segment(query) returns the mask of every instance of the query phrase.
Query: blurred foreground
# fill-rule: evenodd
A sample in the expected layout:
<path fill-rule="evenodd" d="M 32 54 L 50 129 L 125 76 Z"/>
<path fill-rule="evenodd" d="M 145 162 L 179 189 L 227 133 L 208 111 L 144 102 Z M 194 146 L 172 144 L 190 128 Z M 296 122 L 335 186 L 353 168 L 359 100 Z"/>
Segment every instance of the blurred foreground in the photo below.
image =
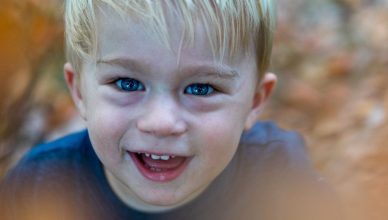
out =
<path fill-rule="evenodd" d="M 338 191 L 348 209 L 350 219 L 386 220 L 388 213 L 388 149 L 386 145 L 388 132 L 388 2 L 383 0 L 366 1 L 358 0 L 297 0 L 291 1 L 279 0 L 279 22 L 274 52 L 272 70 L 280 76 L 277 91 L 263 114 L 263 118 L 277 121 L 282 127 L 299 131 L 305 135 L 313 162 L 317 168 Z M 0 177 L 5 171 L 6 167 L 16 161 L 27 148 L 46 139 L 82 126 L 73 107 L 62 78 L 62 67 L 64 62 L 63 47 L 62 0 L 26 0 L 20 1 L 2 0 L 0 10 L 0 102 Z"/>

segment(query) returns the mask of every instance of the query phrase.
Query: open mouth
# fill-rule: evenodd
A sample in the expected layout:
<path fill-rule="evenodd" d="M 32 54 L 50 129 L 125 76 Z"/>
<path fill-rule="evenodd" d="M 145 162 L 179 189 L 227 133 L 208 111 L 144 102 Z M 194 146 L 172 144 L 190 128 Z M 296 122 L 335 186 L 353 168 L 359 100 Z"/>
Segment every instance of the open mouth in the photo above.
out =
<path fill-rule="evenodd" d="M 157 154 L 137 152 L 133 152 L 127 151 L 131 158 L 132 158 L 141 174 L 146 178 L 152 181 L 161 182 L 166 182 L 171 181 L 177 178 L 186 168 L 189 161 L 189 157 L 178 156 L 174 155 Z"/>

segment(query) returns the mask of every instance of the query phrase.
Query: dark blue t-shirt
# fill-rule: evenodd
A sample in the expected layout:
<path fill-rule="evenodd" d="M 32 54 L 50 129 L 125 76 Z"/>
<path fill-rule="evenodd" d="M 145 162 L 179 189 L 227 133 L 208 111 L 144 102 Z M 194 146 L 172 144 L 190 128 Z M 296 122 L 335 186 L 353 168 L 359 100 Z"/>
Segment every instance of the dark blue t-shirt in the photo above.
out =
<path fill-rule="evenodd" d="M 170 220 L 179 219 L 223 220 L 228 219 L 287 220 L 338 219 L 338 202 L 334 193 L 314 171 L 306 155 L 303 139 L 297 133 L 281 130 L 273 122 L 259 122 L 250 131 L 243 134 L 237 152 L 228 166 L 201 195 L 189 203 L 173 210 L 159 213 L 144 213 L 127 206 L 117 197 L 108 184 L 103 168 L 91 145 L 87 131 L 83 131 L 34 148 L 24 156 L 15 168 L 10 171 L 2 183 L 0 190 L 0 219 L 83 219 L 104 220 L 123 219 L 136 220 L 145 219 L 150 220 L 163 219 Z"/>

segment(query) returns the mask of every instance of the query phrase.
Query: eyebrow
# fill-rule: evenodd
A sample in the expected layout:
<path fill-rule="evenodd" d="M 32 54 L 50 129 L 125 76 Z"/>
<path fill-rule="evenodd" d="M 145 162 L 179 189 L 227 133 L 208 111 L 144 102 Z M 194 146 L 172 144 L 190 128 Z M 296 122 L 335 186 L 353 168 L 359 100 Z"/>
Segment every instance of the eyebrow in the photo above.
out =
<path fill-rule="evenodd" d="M 204 64 L 202 65 L 190 67 L 187 68 L 189 73 L 190 72 L 194 74 L 192 75 L 196 75 L 201 77 L 205 77 L 209 76 L 210 77 L 214 77 L 224 79 L 235 79 L 240 77 L 240 75 L 238 71 L 229 67 L 227 67 L 223 65 L 208 65 Z"/>
<path fill-rule="evenodd" d="M 201 63 L 197 65 L 190 65 L 186 67 L 180 68 L 180 71 L 184 72 L 188 72 L 192 75 L 195 75 L 201 77 L 214 77 L 224 79 L 235 79 L 240 77 L 240 73 L 236 70 L 230 67 L 220 64 Z M 142 61 L 142 59 L 122 58 L 113 58 L 111 59 L 98 59 L 96 64 L 106 64 L 114 66 L 118 66 L 136 71 L 143 71 L 149 68 L 146 66 L 149 66 L 147 61 Z"/>
<path fill-rule="evenodd" d="M 145 67 L 147 67 L 146 62 L 141 62 L 143 61 L 129 58 L 113 58 L 111 59 L 98 59 L 96 63 L 99 64 L 105 64 L 113 66 L 119 66 L 128 69 L 136 71 L 140 71 L 148 68 Z"/>

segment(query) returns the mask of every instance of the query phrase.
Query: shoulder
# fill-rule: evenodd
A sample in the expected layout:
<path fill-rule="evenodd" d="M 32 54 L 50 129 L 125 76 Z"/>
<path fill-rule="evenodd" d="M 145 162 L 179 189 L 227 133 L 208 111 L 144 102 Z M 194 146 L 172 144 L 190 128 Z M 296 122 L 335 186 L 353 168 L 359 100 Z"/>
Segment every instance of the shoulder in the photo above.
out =
<path fill-rule="evenodd" d="M 316 171 L 309 157 L 303 137 L 298 133 L 294 131 L 289 131 L 279 128 L 274 122 L 259 122 L 250 130 L 243 134 L 241 141 L 235 160 L 238 168 L 243 175 L 241 176 L 251 181 L 253 179 L 262 182 L 265 181 L 272 188 L 275 186 L 284 187 L 285 182 L 289 186 L 293 185 L 300 186 L 305 184 L 311 186 L 320 188 L 321 187 L 325 188 L 326 186 L 324 179 Z"/>
<path fill-rule="evenodd" d="M 255 163 L 250 164 L 262 167 L 271 166 L 272 170 L 277 167 L 281 168 L 296 169 L 294 170 L 302 169 L 300 170 L 312 169 L 310 160 L 309 159 L 306 150 L 305 142 L 302 136 L 298 133 L 294 131 L 289 131 L 279 128 L 274 122 L 268 121 L 256 123 L 254 127 L 248 131 L 244 132 L 242 136 L 238 153 L 239 157 L 243 157 L 246 162 L 251 160 Z"/>
<path fill-rule="evenodd" d="M 283 217 L 288 215 L 288 219 L 294 219 L 290 216 L 296 216 L 295 219 L 307 219 L 313 217 L 317 214 L 324 216 L 328 214 L 326 219 L 337 219 L 336 215 L 340 213 L 339 206 L 340 202 L 334 190 L 323 177 L 316 172 L 309 158 L 303 137 L 297 132 L 284 130 L 280 128 L 273 122 L 259 122 L 250 130 L 244 133 L 235 159 L 239 172 L 239 185 L 243 185 L 245 189 L 240 189 L 240 191 L 248 190 L 249 199 L 256 199 L 250 204 L 260 204 L 260 207 L 251 207 L 252 211 L 260 209 L 269 219 L 274 219 L 275 210 L 280 210 L 284 213 Z"/>
<path fill-rule="evenodd" d="M 88 138 L 87 131 L 81 131 L 50 142 L 39 145 L 33 148 L 23 156 L 16 166 L 9 171 L 2 182 L 2 188 L 7 188 L 9 187 L 14 188 L 19 185 L 28 184 L 30 189 L 35 184 L 39 184 L 48 179 L 57 179 L 61 176 L 64 176 L 66 170 L 71 170 L 71 166 L 76 165 L 75 161 L 79 161 L 83 156 L 87 154 L 88 148 Z"/>
<path fill-rule="evenodd" d="M 25 154 L 15 167 L 9 171 L 5 178 L 14 178 L 23 174 L 36 176 L 43 175 L 49 175 L 52 170 L 54 174 L 55 169 L 66 169 L 70 165 L 76 165 L 75 161 L 80 161 L 89 154 L 92 148 L 91 147 L 87 130 L 81 130 L 83 131 L 76 132 L 52 141 L 35 146 Z"/>
<path fill-rule="evenodd" d="M 27 173 L 36 175 L 43 174 L 51 174 L 47 171 L 50 171 L 61 168 L 63 169 L 70 165 L 75 164 L 74 161 L 81 161 L 83 157 L 87 156 L 91 148 L 91 146 L 87 130 L 81 130 L 83 131 L 76 132 L 52 141 L 46 143 L 40 144 L 34 147 L 27 152 L 13 169 L 11 169 L 8 176 L 17 175 L 27 172 Z"/>
<path fill-rule="evenodd" d="M 50 142 L 41 144 L 32 148 L 21 160 L 19 164 L 22 164 L 31 162 L 40 161 L 46 159 L 56 158 L 60 158 L 64 156 L 73 155 L 74 152 L 78 152 L 83 146 L 88 143 L 88 134 L 86 130 L 84 130 L 79 132 L 70 134 L 61 138 L 54 140 Z"/>
<path fill-rule="evenodd" d="M 89 145 L 90 143 L 88 138 L 87 131 L 81 131 L 50 142 L 33 147 L 30 151 L 26 153 L 16 166 L 7 173 L 0 185 L 0 211 L 5 216 L 0 216 L 1 219 L 25 219 L 25 216 L 19 217 L 24 213 L 29 213 L 29 210 L 40 210 L 41 206 L 45 201 L 47 205 L 55 203 L 64 205 L 56 207 L 65 207 L 65 200 L 72 194 L 72 190 L 78 183 L 74 177 L 85 172 L 81 172 L 85 157 L 88 157 Z M 17 215 L 18 217 L 8 217 Z"/>
<path fill-rule="evenodd" d="M 242 136 L 242 142 L 247 143 L 261 144 L 265 144 L 272 141 L 303 141 L 303 140 L 300 134 L 294 131 L 289 131 L 282 129 L 277 126 L 277 124 L 272 121 L 259 121 L 249 130 L 244 132 Z"/>
<path fill-rule="evenodd" d="M 24 174 L 29 176 L 33 175 L 35 176 L 41 172 L 45 172 L 47 175 L 47 172 L 55 168 L 58 168 L 70 162 L 75 159 L 80 158 L 88 149 L 90 144 L 87 132 L 88 131 L 84 130 L 79 132 L 71 134 L 53 141 L 39 145 L 34 147 L 26 153 L 13 169 L 11 169 L 5 177 L 4 181 L 15 178 Z"/>

